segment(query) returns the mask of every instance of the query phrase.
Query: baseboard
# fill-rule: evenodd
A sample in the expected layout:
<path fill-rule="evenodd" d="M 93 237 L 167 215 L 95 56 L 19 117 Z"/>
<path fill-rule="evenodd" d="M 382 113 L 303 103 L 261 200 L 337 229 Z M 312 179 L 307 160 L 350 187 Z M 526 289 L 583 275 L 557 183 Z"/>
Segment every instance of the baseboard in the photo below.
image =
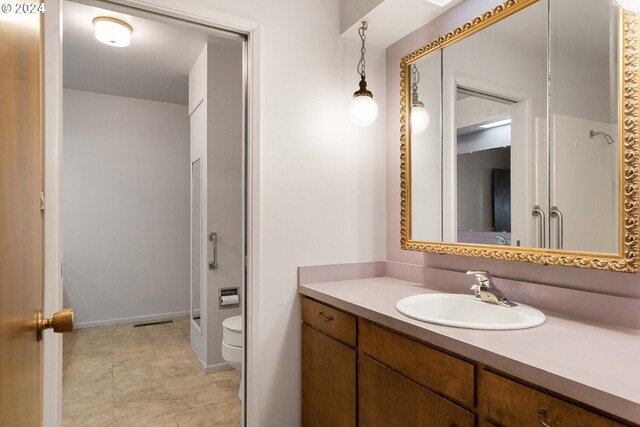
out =
<path fill-rule="evenodd" d="M 203 369 L 206 374 L 220 371 L 233 369 L 231 366 L 226 363 L 221 363 L 219 364 L 203 366 Z"/>
<path fill-rule="evenodd" d="M 165 313 L 161 313 L 149 315 L 121 318 L 96 321 L 75 323 L 73 328 L 79 329 L 113 325 L 127 323 L 138 323 L 156 321 L 180 317 L 184 317 L 190 315 L 188 310 L 184 311 Z"/>

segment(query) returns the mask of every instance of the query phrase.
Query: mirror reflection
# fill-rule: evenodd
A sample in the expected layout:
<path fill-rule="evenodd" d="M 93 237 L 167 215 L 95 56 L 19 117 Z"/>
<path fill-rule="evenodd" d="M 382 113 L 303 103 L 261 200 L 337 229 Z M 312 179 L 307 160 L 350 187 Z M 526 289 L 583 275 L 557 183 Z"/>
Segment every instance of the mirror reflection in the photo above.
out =
<path fill-rule="evenodd" d="M 512 139 L 511 110 L 516 101 L 494 96 L 458 86 L 456 96 L 455 119 L 456 132 L 457 206 L 457 241 L 461 243 L 471 243 L 511 245 L 511 143 Z"/>
<path fill-rule="evenodd" d="M 201 240 L 204 233 L 202 229 L 201 213 L 202 175 L 202 165 L 201 158 L 192 163 L 191 172 L 191 200 L 192 206 L 191 213 L 191 249 L 192 253 L 191 278 L 191 319 L 199 328 L 200 324 L 200 300 L 202 261 Z"/>
<path fill-rule="evenodd" d="M 618 112 L 619 108 L 618 73 L 618 8 L 606 0 L 556 1 L 551 2 L 550 28 L 551 32 L 550 57 L 551 76 L 550 95 L 550 167 L 549 204 L 551 235 L 550 247 L 567 250 L 612 253 L 619 252 L 620 145 Z"/>
<path fill-rule="evenodd" d="M 500 21 L 416 60 L 407 67 L 409 142 L 409 239 L 413 241 L 497 245 L 605 253 L 619 253 L 620 179 L 618 65 L 619 27 L 619 8 L 606 0 L 552 0 L 534 2 Z"/>
<path fill-rule="evenodd" d="M 412 230 L 415 236 L 419 236 L 421 240 L 440 241 L 442 237 L 442 161 L 441 130 L 442 125 L 441 110 L 441 68 L 442 54 L 440 50 L 411 66 L 412 103 L 410 113 L 412 118 L 419 107 L 429 118 L 426 127 L 414 127 L 414 121 L 410 118 L 411 133 L 410 142 L 411 176 L 411 192 L 412 196 L 411 215 L 414 220 L 412 224 Z"/>

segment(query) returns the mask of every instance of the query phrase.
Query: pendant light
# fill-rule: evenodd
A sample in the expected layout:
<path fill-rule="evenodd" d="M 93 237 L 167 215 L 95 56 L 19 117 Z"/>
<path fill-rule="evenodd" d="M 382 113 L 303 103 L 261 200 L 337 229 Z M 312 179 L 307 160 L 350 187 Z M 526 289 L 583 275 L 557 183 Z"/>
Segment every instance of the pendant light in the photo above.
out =
<path fill-rule="evenodd" d="M 358 30 L 359 35 L 362 42 L 361 53 L 361 57 L 357 67 L 358 74 L 362 77 L 359 83 L 359 90 L 353 94 L 353 99 L 349 106 L 348 112 L 350 120 L 357 126 L 366 127 L 374 122 L 378 113 L 378 108 L 372 93 L 367 88 L 365 69 L 365 51 L 366 53 L 365 42 L 366 38 L 365 35 L 368 25 L 366 21 L 362 21 L 362 25 Z"/>
<path fill-rule="evenodd" d="M 621 7 L 627 11 L 636 13 L 640 12 L 640 0 L 616 0 L 617 4 Z"/>
<path fill-rule="evenodd" d="M 420 75 L 416 65 L 412 65 L 412 84 L 411 107 L 410 119 L 411 135 L 418 135 L 426 130 L 430 121 L 430 116 L 424 107 L 424 103 L 421 102 L 418 97 L 418 84 L 420 80 Z"/>

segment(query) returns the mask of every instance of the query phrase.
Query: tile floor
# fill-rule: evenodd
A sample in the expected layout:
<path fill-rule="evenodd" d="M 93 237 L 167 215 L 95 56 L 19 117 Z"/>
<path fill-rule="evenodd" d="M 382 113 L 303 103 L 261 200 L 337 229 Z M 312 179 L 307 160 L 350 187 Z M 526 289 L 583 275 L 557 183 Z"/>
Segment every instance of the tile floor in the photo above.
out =
<path fill-rule="evenodd" d="M 208 374 L 204 374 L 189 346 L 189 324 L 187 317 L 175 319 L 175 323 L 134 328 L 132 324 L 127 324 L 78 330 L 64 336 L 63 379 L 63 427 L 99 427 L 103 426 L 170 427 L 211 426 L 228 427 L 240 425 L 241 405 L 237 395 L 240 376 L 239 371 L 229 370 Z"/>

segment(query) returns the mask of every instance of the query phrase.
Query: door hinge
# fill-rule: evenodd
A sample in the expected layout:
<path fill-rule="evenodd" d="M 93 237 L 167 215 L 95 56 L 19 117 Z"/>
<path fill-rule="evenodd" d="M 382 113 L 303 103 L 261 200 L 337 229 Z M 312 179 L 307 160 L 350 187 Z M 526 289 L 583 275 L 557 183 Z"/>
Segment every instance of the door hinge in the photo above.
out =
<path fill-rule="evenodd" d="M 40 210 L 43 211 L 45 210 L 45 204 L 44 193 L 42 192 L 40 192 Z"/>

